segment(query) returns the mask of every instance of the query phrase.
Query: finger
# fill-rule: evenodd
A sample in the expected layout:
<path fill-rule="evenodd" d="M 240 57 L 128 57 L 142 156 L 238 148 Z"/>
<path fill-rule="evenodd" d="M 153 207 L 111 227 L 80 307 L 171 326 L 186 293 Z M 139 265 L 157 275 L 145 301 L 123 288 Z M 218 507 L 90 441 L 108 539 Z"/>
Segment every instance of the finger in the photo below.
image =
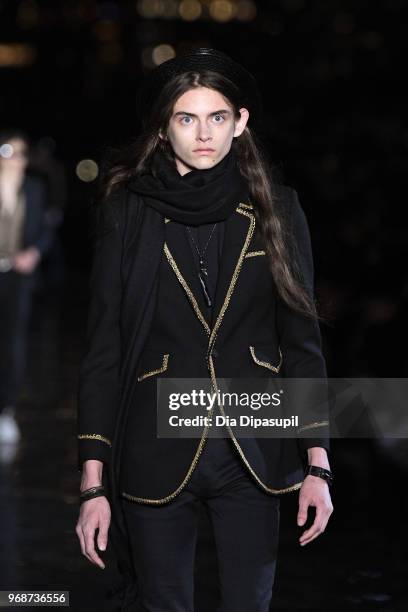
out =
<path fill-rule="evenodd" d="M 331 514 L 331 510 L 329 508 L 325 508 L 323 511 L 322 520 L 322 532 L 325 531 L 326 528 Z"/>
<path fill-rule="evenodd" d="M 306 540 L 301 542 L 300 545 L 303 546 L 307 545 L 308 544 L 315 539 L 320 535 L 320 533 L 316 533 L 311 537 Z"/>
<path fill-rule="evenodd" d="M 87 554 L 92 562 L 101 567 L 104 568 L 105 566 L 102 560 L 97 553 L 95 549 L 95 542 L 94 544 L 95 536 L 95 528 L 93 527 L 85 531 L 85 549 Z"/>
<path fill-rule="evenodd" d="M 319 536 L 325 531 L 331 512 L 330 510 L 326 510 L 328 511 L 324 512 L 322 521 L 319 526 L 318 524 L 317 532 L 313 535 L 314 534 L 308 536 L 308 531 L 309 533 L 310 529 L 302 535 L 300 539 L 301 541 L 301 545 L 303 546 L 308 543 L 315 539 Z M 305 538 L 306 536 L 306 539 L 302 539 Z"/>
<path fill-rule="evenodd" d="M 317 536 L 321 532 L 323 521 L 323 512 L 321 506 L 316 506 L 316 515 L 312 525 L 307 529 L 302 534 L 299 539 L 301 543 L 305 540 L 307 540 L 316 534 Z"/>
<path fill-rule="evenodd" d="M 81 544 L 82 552 L 82 553 L 88 560 L 89 561 L 93 563 L 92 559 L 91 558 L 88 554 L 86 550 L 85 535 L 85 534 L 82 528 L 81 529 L 81 533 L 80 537 L 82 545 Z"/>
<path fill-rule="evenodd" d="M 76 531 L 77 535 L 79 540 L 82 554 L 85 556 L 85 543 L 83 534 L 82 529 L 79 524 L 78 526 L 77 524 Z"/>
<path fill-rule="evenodd" d="M 299 508 L 297 518 L 297 522 L 298 526 L 300 526 L 304 525 L 307 519 L 308 513 L 309 502 L 300 498 L 299 501 Z"/>
<path fill-rule="evenodd" d="M 316 507 L 316 512 L 315 519 L 313 523 L 310 528 L 303 533 L 299 539 L 301 544 L 312 539 L 324 531 L 325 526 L 327 522 L 326 519 L 326 513 L 324 508 L 322 504 L 318 504 Z"/>
<path fill-rule="evenodd" d="M 92 558 L 90 556 L 87 551 L 87 548 L 85 535 L 85 531 L 86 530 L 82 529 L 81 530 L 82 535 L 81 536 L 83 544 L 83 555 L 91 562 L 93 562 Z"/>
<path fill-rule="evenodd" d="M 320 535 L 321 531 L 320 526 L 318 525 L 313 524 L 311 528 L 303 533 L 301 537 L 299 539 L 300 544 L 302 545 L 307 542 L 311 539 L 313 539 L 319 535 Z"/>
<path fill-rule="evenodd" d="M 101 523 L 99 529 L 99 533 L 97 539 L 97 543 L 99 550 L 106 550 L 108 539 L 108 534 L 109 522 L 110 521 L 106 520 L 105 521 L 101 521 Z"/>

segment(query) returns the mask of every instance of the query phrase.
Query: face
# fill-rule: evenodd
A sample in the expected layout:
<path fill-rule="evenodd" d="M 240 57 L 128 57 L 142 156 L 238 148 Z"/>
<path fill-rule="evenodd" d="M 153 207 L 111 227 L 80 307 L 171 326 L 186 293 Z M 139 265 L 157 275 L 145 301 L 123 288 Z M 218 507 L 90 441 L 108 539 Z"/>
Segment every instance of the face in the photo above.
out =
<path fill-rule="evenodd" d="M 219 92 L 205 87 L 200 87 L 189 90 L 179 97 L 174 106 L 167 130 L 167 138 L 173 150 L 178 171 L 182 176 L 193 169 L 208 169 L 220 162 L 230 150 L 233 138 L 239 136 L 243 131 L 250 115 L 246 108 L 240 108 L 240 119 L 235 121 L 232 107 Z M 166 138 L 161 133 L 160 138 Z"/>
<path fill-rule="evenodd" d="M 28 160 L 28 151 L 26 143 L 21 138 L 13 138 L 0 147 L 0 168 L 5 171 L 16 172 L 23 172 L 27 166 Z"/>

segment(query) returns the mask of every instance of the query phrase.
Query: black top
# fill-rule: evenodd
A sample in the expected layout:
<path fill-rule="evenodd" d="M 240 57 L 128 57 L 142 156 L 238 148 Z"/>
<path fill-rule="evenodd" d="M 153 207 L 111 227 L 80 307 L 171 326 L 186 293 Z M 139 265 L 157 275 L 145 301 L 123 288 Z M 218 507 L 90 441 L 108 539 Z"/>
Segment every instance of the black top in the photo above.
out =
<path fill-rule="evenodd" d="M 213 305 L 215 296 L 217 284 L 219 267 L 221 260 L 224 236 L 225 228 L 225 221 L 220 221 L 215 224 L 215 227 L 207 247 L 206 245 L 214 226 L 214 223 L 204 224 L 197 226 L 185 226 L 186 235 L 191 248 L 191 255 L 194 259 L 196 265 L 197 275 L 199 270 L 199 257 L 196 247 L 192 241 L 191 234 L 201 254 L 206 249 L 203 257 L 208 274 L 206 280 L 209 293 Z M 212 321 L 213 307 L 207 307 L 207 320 Z"/>

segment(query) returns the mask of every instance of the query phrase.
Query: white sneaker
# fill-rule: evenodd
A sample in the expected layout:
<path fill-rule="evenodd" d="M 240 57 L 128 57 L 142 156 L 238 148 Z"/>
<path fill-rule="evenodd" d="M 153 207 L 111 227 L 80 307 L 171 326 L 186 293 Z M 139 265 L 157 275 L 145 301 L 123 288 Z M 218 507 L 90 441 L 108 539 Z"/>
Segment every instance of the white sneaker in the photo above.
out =
<path fill-rule="evenodd" d="M 20 430 L 14 416 L 14 407 L 6 407 L 0 415 L 0 443 L 15 443 L 19 441 L 21 437 Z"/>

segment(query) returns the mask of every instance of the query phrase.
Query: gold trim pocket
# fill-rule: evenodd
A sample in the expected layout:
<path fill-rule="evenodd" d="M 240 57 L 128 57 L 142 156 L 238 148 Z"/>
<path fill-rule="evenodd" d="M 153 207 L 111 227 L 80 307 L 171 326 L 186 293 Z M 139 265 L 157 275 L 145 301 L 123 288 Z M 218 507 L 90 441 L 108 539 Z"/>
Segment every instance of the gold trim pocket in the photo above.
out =
<path fill-rule="evenodd" d="M 271 344 L 267 345 L 260 345 L 254 346 L 249 346 L 249 348 L 253 361 L 258 365 L 266 368 L 278 374 L 281 368 L 283 358 L 280 346 L 278 346 L 279 358 L 278 357 L 276 349 L 276 346 Z"/>
<path fill-rule="evenodd" d="M 169 355 L 158 351 L 149 349 L 144 351 L 139 361 L 137 377 L 137 381 L 140 382 L 146 378 L 163 373 L 168 369 Z"/>
<path fill-rule="evenodd" d="M 248 251 L 245 256 L 245 258 L 248 258 L 258 256 L 265 256 L 266 254 L 265 250 L 255 250 L 253 251 Z"/>

